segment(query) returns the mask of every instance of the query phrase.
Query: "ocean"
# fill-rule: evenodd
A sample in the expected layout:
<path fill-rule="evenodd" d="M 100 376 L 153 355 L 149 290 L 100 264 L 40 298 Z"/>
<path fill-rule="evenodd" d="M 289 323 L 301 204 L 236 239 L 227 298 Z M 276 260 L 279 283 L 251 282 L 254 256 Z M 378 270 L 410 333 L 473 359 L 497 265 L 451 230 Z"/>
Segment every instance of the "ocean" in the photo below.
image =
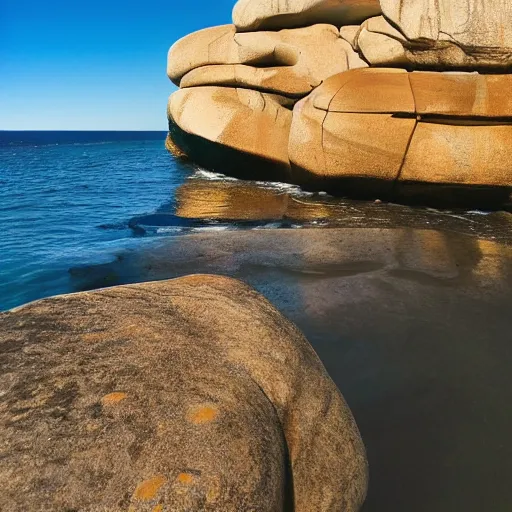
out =
<path fill-rule="evenodd" d="M 41 297 L 70 291 L 69 268 L 84 263 L 108 261 L 114 249 L 129 245 L 135 241 L 127 223 L 129 218 L 172 203 L 173 192 L 183 178 L 183 170 L 168 155 L 163 147 L 164 132 L 0 132 L 0 227 L 2 234 L 0 241 L 0 309 L 6 309 Z"/>
<path fill-rule="evenodd" d="M 314 228 L 361 225 L 382 227 L 412 224 L 432 228 L 439 227 L 491 237 L 503 235 L 510 226 L 496 214 L 487 215 L 483 212 L 442 212 L 389 205 L 376 205 L 332 198 L 322 193 L 309 193 L 291 185 L 262 182 L 243 182 L 204 170 L 173 158 L 164 148 L 165 132 L 0 132 L 0 311 L 43 297 L 123 283 L 127 281 L 122 277 L 90 271 L 116 261 L 123 253 L 147 246 L 156 237 L 170 237 L 199 232 L 250 229 Z M 128 281 L 138 281 L 138 276 L 132 275 Z"/>

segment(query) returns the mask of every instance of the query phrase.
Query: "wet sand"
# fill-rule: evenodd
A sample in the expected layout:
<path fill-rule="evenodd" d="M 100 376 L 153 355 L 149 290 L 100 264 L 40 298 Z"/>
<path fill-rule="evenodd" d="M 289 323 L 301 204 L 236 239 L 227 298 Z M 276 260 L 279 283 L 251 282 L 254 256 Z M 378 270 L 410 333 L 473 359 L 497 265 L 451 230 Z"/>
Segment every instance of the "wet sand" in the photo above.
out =
<path fill-rule="evenodd" d="M 256 230 L 203 233 L 152 241 L 143 250 L 121 254 L 116 262 L 96 268 L 96 278 L 109 274 L 114 284 L 167 278 L 193 273 L 218 273 L 240 278 L 259 290 L 304 331 L 352 408 L 368 450 L 371 474 L 370 490 L 364 511 L 512 511 L 510 484 L 512 473 L 512 388 L 511 384 L 512 354 L 512 245 L 504 230 L 499 241 L 445 230 L 405 227 L 390 228 L 353 227 L 349 228 Z M 76 277 L 76 289 L 89 287 L 87 279 Z M 92 280 L 94 270 L 86 275 Z"/>

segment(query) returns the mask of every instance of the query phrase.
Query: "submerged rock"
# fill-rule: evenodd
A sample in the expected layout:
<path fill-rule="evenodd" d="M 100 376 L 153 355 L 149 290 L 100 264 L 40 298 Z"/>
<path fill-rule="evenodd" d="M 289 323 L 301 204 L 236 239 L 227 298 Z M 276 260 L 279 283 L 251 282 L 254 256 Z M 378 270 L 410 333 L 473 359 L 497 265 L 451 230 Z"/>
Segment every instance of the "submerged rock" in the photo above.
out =
<path fill-rule="evenodd" d="M 3 452 L 0 468 L 4 488 L 0 498 L 1 510 L 167 510 L 217 510 L 237 512 L 243 510 L 358 510 L 366 494 L 367 470 L 364 448 L 351 413 L 312 348 L 298 330 L 257 293 L 238 281 L 221 277 L 198 275 L 170 281 L 126 286 L 42 300 L 0 315 L 0 345 L 4 361 L 2 425 Z"/>

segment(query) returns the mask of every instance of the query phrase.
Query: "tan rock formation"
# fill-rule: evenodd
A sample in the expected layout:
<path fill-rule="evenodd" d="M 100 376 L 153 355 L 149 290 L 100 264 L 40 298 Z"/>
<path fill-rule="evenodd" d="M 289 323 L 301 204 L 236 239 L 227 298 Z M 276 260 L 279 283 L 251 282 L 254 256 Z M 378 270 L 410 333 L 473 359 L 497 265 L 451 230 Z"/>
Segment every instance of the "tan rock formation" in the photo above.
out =
<path fill-rule="evenodd" d="M 242 88 L 296 100 L 308 96 L 295 105 L 288 150 L 283 149 L 288 126 L 277 125 L 271 133 L 279 132 L 272 151 L 272 137 L 264 135 L 262 140 L 251 132 L 249 122 L 241 123 L 237 133 L 229 131 L 221 137 L 211 135 L 213 119 L 231 120 L 235 111 L 242 113 L 234 103 L 222 114 L 221 102 L 207 100 L 208 105 L 214 105 L 215 114 L 208 113 L 206 126 L 191 129 L 192 118 L 201 111 L 197 101 L 195 113 L 188 109 L 190 121 L 188 132 L 183 121 L 171 118 L 171 124 L 185 131 L 170 134 L 175 146 L 201 159 L 200 164 L 223 171 L 220 155 L 215 164 L 202 156 L 205 151 L 189 144 L 184 133 L 207 132 L 205 139 L 247 154 L 266 158 L 289 170 L 287 159 L 293 163 L 293 175 L 269 170 L 261 179 L 288 180 L 319 187 L 327 180 L 343 180 L 342 193 L 371 196 L 389 193 L 394 197 L 405 187 L 398 187 L 396 182 L 479 187 L 502 187 L 504 198 L 512 172 L 507 169 L 509 127 L 512 123 L 509 78 L 505 73 L 512 71 L 512 3 L 504 0 L 381 0 L 277 0 L 239 0 L 233 11 L 234 24 L 200 31 L 177 42 L 169 51 L 168 76 L 184 90 L 211 86 L 233 89 Z M 256 164 L 247 166 L 240 154 L 223 154 L 228 174 L 234 168 L 257 168 Z M 425 148 L 435 152 L 437 143 L 439 147 L 431 168 L 418 160 L 427 156 Z M 271 107 L 255 115 L 268 127 Z M 436 140 L 436 136 L 451 141 L 448 145 Z M 410 71 L 437 71 L 423 74 Z M 492 163 L 496 150 L 501 153 Z M 427 122 L 439 127 L 424 126 Z"/>
<path fill-rule="evenodd" d="M 180 148 L 179 148 L 173 140 L 169 133 L 168 134 L 165 141 L 165 146 L 166 148 L 175 158 L 184 160 L 188 158 L 185 152 Z"/>
<path fill-rule="evenodd" d="M 469 117 L 512 118 L 512 98 L 509 93 L 512 89 L 512 75 L 483 75 L 475 72 L 471 73 L 449 72 L 445 73 L 423 72 L 415 72 L 409 74 L 416 104 L 416 113 L 423 114 Z"/>
<path fill-rule="evenodd" d="M 2 455 L 0 469 L 3 488 L 0 498 L 1 510 L 45 511 L 58 510 L 160 511 L 213 510 L 226 511 L 257 510 L 273 512 L 292 506 L 295 511 L 357 511 L 365 497 L 367 472 L 364 448 L 348 407 L 305 338 L 261 296 L 239 281 L 213 276 L 192 276 L 171 281 L 139 284 L 46 299 L 0 315 L 0 345 L 3 357 Z"/>
<path fill-rule="evenodd" d="M 434 41 L 450 41 L 467 48 L 512 48 L 512 4 L 506 0 L 490 0 L 478 1 L 456 0 L 380 0 L 384 15 L 394 23 L 409 40 L 426 39 Z"/>
<path fill-rule="evenodd" d="M 345 187 L 369 187 L 373 190 L 373 182 L 377 179 L 381 187 L 392 186 L 400 170 L 405 152 L 415 125 L 414 104 L 407 73 L 402 70 L 367 69 L 350 71 L 331 78 L 295 106 L 290 137 L 289 152 L 290 160 L 294 166 L 293 172 L 299 181 L 313 183 L 325 180 L 342 179 L 346 181 Z M 397 112 L 412 114 L 408 118 L 396 117 Z M 361 185 L 360 180 L 367 183 Z"/>
<path fill-rule="evenodd" d="M 400 181 L 448 185 L 512 187 L 511 158 L 512 160 L 512 124 L 502 125 L 498 123 L 466 125 L 444 123 L 438 122 L 419 122 L 417 126 L 405 159 L 400 177 Z"/>
<path fill-rule="evenodd" d="M 367 67 L 367 65 L 352 48 L 340 37 L 338 29 L 331 25 L 324 24 L 299 29 L 257 33 L 237 34 L 233 25 L 228 25 L 200 31 L 185 37 L 172 46 L 168 55 L 168 77 L 181 88 L 208 85 L 218 85 L 230 87 L 242 87 L 294 97 L 301 97 L 308 94 L 326 78 L 351 68 Z"/>
<path fill-rule="evenodd" d="M 230 150 L 236 150 L 239 154 L 258 158 L 260 166 L 264 161 L 276 168 L 275 176 L 284 178 L 289 172 L 288 143 L 292 112 L 284 106 L 292 107 L 293 103 L 286 98 L 246 89 L 221 87 L 195 87 L 188 89 L 182 89 L 172 94 L 169 100 L 168 114 L 171 125 L 171 137 L 179 148 L 192 159 L 201 163 L 204 159 L 211 167 L 218 160 L 225 170 L 230 164 Z M 197 138 L 213 143 L 207 150 Z M 231 162 L 235 167 L 238 162 Z M 173 127 L 179 130 L 173 132 Z"/>
<path fill-rule="evenodd" d="M 358 25 L 347 25 L 340 28 L 340 35 L 344 40 L 348 42 L 354 50 L 357 50 L 357 38 L 362 27 Z"/>
<path fill-rule="evenodd" d="M 442 71 L 453 69 L 471 69 L 475 70 L 498 69 L 512 69 L 512 4 L 503 0 L 490 0 L 473 4 L 465 1 L 441 0 L 435 3 L 430 0 L 414 0 L 406 2 L 391 0 L 382 0 L 383 11 L 387 18 L 380 16 L 364 21 L 354 45 L 372 66 L 395 66 L 419 69 L 436 69 Z"/>
<path fill-rule="evenodd" d="M 512 100 L 508 93 L 512 86 L 512 75 L 483 75 L 476 73 L 449 73 L 416 72 L 409 74 L 419 120 L 401 171 L 400 180 L 404 181 L 472 186 L 512 187 Z"/>
<path fill-rule="evenodd" d="M 337 26 L 359 23 L 367 18 L 381 13 L 381 8 L 378 0 L 279 0 L 273 3 L 266 0 L 238 0 L 233 10 L 233 21 L 239 31 L 274 30 L 284 28 L 298 27 L 322 23 L 331 23 Z"/>
<path fill-rule="evenodd" d="M 509 100 L 500 101 L 512 84 L 511 75 L 480 75 L 476 73 L 462 73 L 408 72 L 397 69 L 371 69 L 348 71 L 328 80 L 295 106 L 290 137 L 289 154 L 294 177 L 303 182 L 315 182 L 335 179 L 347 182 L 340 187 L 364 196 L 366 186 L 369 194 L 391 192 L 395 182 L 447 185 L 467 187 L 512 187 L 512 106 Z"/>
<path fill-rule="evenodd" d="M 388 23 L 384 17 L 380 16 L 369 19 L 362 24 L 356 36 L 353 45 L 372 66 L 388 66 L 405 67 L 411 64 L 411 59 L 408 55 L 405 47 L 406 39 L 401 33 Z"/>

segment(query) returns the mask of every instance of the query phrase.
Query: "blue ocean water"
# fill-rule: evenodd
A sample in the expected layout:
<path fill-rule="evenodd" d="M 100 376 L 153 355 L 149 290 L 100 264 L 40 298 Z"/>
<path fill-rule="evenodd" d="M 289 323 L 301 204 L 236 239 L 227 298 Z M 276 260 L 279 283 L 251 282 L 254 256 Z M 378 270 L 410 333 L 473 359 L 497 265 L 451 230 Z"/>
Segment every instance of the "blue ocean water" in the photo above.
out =
<path fill-rule="evenodd" d="M 234 225 L 229 220 L 219 227 L 219 213 L 225 210 L 225 204 L 213 205 L 219 211 L 194 219 L 176 216 L 176 190 L 190 178 L 206 178 L 206 183 L 232 182 L 236 180 L 211 173 L 173 158 L 164 147 L 166 132 L 28 132 L 0 131 L 0 311 L 40 298 L 79 290 L 76 281 L 86 276 L 88 289 L 117 283 L 103 275 L 96 281 L 89 270 L 111 263 L 124 251 L 142 247 L 156 236 L 170 236 L 193 231 L 225 229 Z M 286 189 L 291 186 L 280 184 Z"/>
<path fill-rule="evenodd" d="M 324 193 L 306 192 L 295 186 L 281 183 L 240 181 L 175 159 L 164 148 L 165 132 L 0 132 L 0 311 L 47 296 L 142 280 L 145 276 L 130 273 L 120 276 L 110 271 L 132 251 L 153 251 L 156 238 L 173 237 L 173 244 L 182 235 L 212 231 L 222 237 L 225 230 L 341 227 L 434 229 L 492 240 L 500 239 L 510 243 L 511 214 L 498 213 L 446 211 L 332 198 Z M 159 278 L 172 277 L 170 271 Z M 197 270 L 192 263 L 189 273 Z"/>
<path fill-rule="evenodd" d="M 131 217 L 171 207 L 175 189 L 183 180 L 187 172 L 178 162 L 171 158 L 164 146 L 166 132 L 0 132 L 0 311 L 41 297 L 69 291 L 69 269 L 81 264 L 100 263 L 112 259 L 116 249 L 141 242 L 127 224 Z"/>

